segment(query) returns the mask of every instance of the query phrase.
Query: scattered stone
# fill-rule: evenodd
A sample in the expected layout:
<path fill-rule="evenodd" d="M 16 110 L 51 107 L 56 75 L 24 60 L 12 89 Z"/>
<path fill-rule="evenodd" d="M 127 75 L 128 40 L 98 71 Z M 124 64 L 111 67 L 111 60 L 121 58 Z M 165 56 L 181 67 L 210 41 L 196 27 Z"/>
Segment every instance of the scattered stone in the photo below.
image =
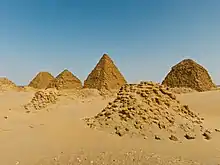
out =
<path fill-rule="evenodd" d="M 50 82 L 54 80 L 54 77 L 48 72 L 39 72 L 33 79 L 29 84 L 28 86 L 31 87 L 39 89 L 44 89 L 48 86 Z"/>
<path fill-rule="evenodd" d="M 105 90 L 109 91 L 110 90 L 116 90 L 120 89 L 120 87 L 127 83 L 125 79 L 113 62 L 110 57 L 106 54 L 104 54 L 96 66 L 88 76 L 86 80 L 84 82 L 84 88 L 93 88 L 97 89 L 101 91 Z"/>
<path fill-rule="evenodd" d="M 187 133 L 185 136 L 186 139 L 191 140 L 196 138 L 197 137 L 193 134 L 191 134 Z"/>
<path fill-rule="evenodd" d="M 157 140 L 161 140 L 161 138 L 157 135 L 155 135 L 155 139 Z"/>
<path fill-rule="evenodd" d="M 215 129 L 216 132 L 220 132 L 220 129 L 215 128 L 217 129 Z"/>
<path fill-rule="evenodd" d="M 185 59 L 176 65 L 172 67 L 171 71 L 168 74 L 162 83 L 162 84 L 172 88 L 179 87 L 177 88 L 181 87 L 190 88 L 200 92 L 210 90 L 217 87 L 216 86 L 214 83 L 213 83 L 211 78 L 206 69 L 192 60 L 190 59 Z"/>
<path fill-rule="evenodd" d="M 168 138 L 173 141 L 178 141 L 178 138 L 176 136 L 172 135 Z"/>
<path fill-rule="evenodd" d="M 210 140 L 211 138 L 211 133 L 207 131 L 206 130 L 203 134 L 203 135 L 206 140 Z"/>

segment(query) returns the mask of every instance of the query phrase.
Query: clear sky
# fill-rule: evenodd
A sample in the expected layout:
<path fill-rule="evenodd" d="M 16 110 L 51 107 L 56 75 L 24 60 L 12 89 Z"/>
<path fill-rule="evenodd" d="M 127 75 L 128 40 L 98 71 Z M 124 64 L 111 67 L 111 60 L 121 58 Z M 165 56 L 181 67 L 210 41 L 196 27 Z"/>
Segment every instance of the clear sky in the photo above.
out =
<path fill-rule="evenodd" d="M 103 53 L 108 53 L 123 74 L 129 82 L 135 82 L 141 80 L 146 80 L 161 81 L 169 71 L 171 66 L 186 58 L 192 58 L 207 68 L 215 83 L 220 84 L 220 0 L 0 0 L 0 76 L 5 76 L 19 85 L 25 85 L 40 71 L 46 71 L 50 72 L 55 76 L 64 69 L 68 69 L 83 81 L 94 67 Z"/>

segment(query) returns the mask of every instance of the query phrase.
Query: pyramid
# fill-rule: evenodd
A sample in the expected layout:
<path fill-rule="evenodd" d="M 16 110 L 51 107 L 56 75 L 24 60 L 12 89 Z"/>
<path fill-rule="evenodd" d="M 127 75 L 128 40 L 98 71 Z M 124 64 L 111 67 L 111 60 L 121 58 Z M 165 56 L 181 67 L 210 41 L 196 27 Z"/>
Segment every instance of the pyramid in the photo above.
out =
<path fill-rule="evenodd" d="M 51 82 L 47 87 L 48 88 L 55 88 L 59 90 L 62 89 L 78 89 L 82 88 L 82 84 L 80 80 L 69 71 L 67 69 L 62 72 L 52 81 Z"/>
<path fill-rule="evenodd" d="M 100 90 L 109 90 L 120 89 L 121 86 L 127 83 L 125 79 L 113 62 L 110 57 L 106 54 L 104 54 L 96 66 L 88 76 L 86 80 L 84 82 L 84 88 L 94 88 Z"/>
<path fill-rule="evenodd" d="M 115 100 L 111 102 L 99 113 L 93 117 L 86 118 L 84 119 L 89 127 L 115 134 L 122 136 L 126 135 L 135 136 L 143 136 L 152 137 L 160 135 L 161 136 L 166 136 L 166 138 L 173 137 L 173 136 L 184 139 L 189 137 L 194 138 L 198 135 L 201 136 L 204 130 L 203 123 L 203 119 L 201 118 L 186 105 L 181 104 L 176 98 L 176 96 L 164 86 L 153 82 L 142 82 L 139 84 L 127 84 L 121 87 L 119 91 Z"/>
<path fill-rule="evenodd" d="M 54 80 L 54 77 L 48 72 L 39 72 L 35 77 L 29 84 L 28 86 L 31 87 L 39 89 L 45 89 L 52 80 Z"/>
<path fill-rule="evenodd" d="M 171 71 L 168 74 L 165 78 L 162 84 L 172 88 L 177 87 L 184 87 L 193 89 L 200 92 L 210 90 L 216 87 L 211 78 L 207 70 L 203 67 L 192 60 L 190 59 L 185 59 L 176 65 L 172 67 Z"/>
<path fill-rule="evenodd" d="M 1 77 L 0 80 L 0 91 L 3 91 L 13 89 L 17 89 L 17 87 L 15 83 L 5 77 Z"/>

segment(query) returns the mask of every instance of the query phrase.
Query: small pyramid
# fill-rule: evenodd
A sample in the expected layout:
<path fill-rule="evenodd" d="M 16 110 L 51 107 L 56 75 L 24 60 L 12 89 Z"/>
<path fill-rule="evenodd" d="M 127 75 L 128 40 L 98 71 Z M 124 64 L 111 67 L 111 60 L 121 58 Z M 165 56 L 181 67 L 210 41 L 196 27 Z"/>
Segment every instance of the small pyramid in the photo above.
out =
<path fill-rule="evenodd" d="M 62 89 L 78 89 L 82 88 L 82 84 L 80 80 L 69 71 L 67 69 L 62 72 L 52 81 L 51 82 L 47 87 L 48 88 L 55 88 L 59 90 Z"/>
<path fill-rule="evenodd" d="M 110 57 L 106 54 L 104 54 L 96 66 L 88 76 L 86 80 L 84 82 L 84 88 L 94 88 L 100 90 L 105 90 L 120 89 L 120 87 L 127 83 L 125 79 L 113 62 Z"/>
<path fill-rule="evenodd" d="M 207 70 L 203 67 L 192 60 L 190 59 L 185 59 L 176 65 L 172 67 L 171 71 L 168 74 L 162 83 L 162 84 L 173 88 L 176 87 L 183 87 L 190 88 L 196 90 L 200 92 L 210 90 L 216 87 L 211 78 Z"/>
<path fill-rule="evenodd" d="M 48 72 L 39 72 L 35 77 L 29 84 L 28 86 L 31 87 L 39 89 L 45 89 L 52 80 L 54 80 L 54 77 Z"/>
<path fill-rule="evenodd" d="M 17 88 L 16 84 L 7 78 L 5 77 L 1 77 L 0 80 L 0 91 L 11 90 L 12 89 L 16 89 Z"/>

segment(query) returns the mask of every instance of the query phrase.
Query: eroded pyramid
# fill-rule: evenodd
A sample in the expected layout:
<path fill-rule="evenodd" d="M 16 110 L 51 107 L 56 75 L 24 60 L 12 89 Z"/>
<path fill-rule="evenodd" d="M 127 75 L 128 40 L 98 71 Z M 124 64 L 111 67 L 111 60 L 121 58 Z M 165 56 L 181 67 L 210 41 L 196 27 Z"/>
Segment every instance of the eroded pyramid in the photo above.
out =
<path fill-rule="evenodd" d="M 12 89 L 17 89 L 18 88 L 15 83 L 5 77 L 0 77 L 0 91 L 4 91 Z"/>
<path fill-rule="evenodd" d="M 96 66 L 88 76 L 86 80 L 84 82 L 84 88 L 94 88 L 100 90 L 109 90 L 120 89 L 121 86 L 127 83 L 125 79 L 113 62 L 110 57 L 106 54 L 104 54 Z"/>
<path fill-rule="evenodd" d="M 45 89 L 52 80 L 54 80 L 54 77 L 48 72 L 39 72 L 29 84 L 28 86 L 31 87 L 39 89 Z"/>
<path fill-rule="evenodd" d="M 82 88 L 82 84 L 80 80 L 69 71 L 67 69 L 62 72 L 52 81 L 50 83 L 47 87 L 48 88 L 55 88 L 59 90 L 62 89 L 78 89 Z"/>
<path fill-rule="evenodd" d="M 206 91 L 216 87 L 211 78 L 207 70 L 203 67 L 192 60 L 190 59 L 185 59 L 176 65 L 172 67 L 171 71 L 167 75 L 162 83 L 162 84 L 173 88 L 176 87 L 184 87 L 193 89 L 201 92 L 202 91 Z"/>
<path fill-rule="evenodd" d="M 85 118 L 87 125 L 93 128 L 117 134 L 120 136 L 128 135 L 135 136 L 147 136 L 147 138 L 156 136 L 157 135 L 166 136 L 167 138 L 171 138 L 174 136 L 180 138 L 188 137 L 195 138 L 198 134 L 198 136 L 202 135 L 204 130 L 202 117 L 201 118 L 186 105 L 181 104 L 176 98 L 175 94 L 174 94 L 162 85 L 156 83 L 150 82 L 142 82 L 139 84 L 127 84 L 121 87 L 119 91 L 115 100 L 111 102 L 99 113 L 95 117 Z"/>

